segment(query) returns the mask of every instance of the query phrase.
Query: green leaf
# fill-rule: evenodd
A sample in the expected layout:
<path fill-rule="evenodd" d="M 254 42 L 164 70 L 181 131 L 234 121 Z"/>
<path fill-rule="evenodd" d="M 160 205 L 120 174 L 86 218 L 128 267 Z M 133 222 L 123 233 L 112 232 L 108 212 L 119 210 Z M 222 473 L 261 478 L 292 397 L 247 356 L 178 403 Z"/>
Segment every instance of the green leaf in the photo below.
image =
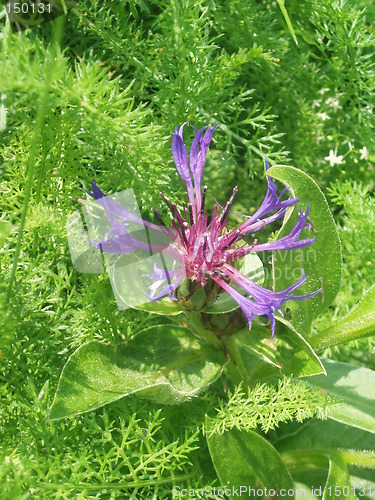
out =
<path fill-rule="evenodd" d="M 53 420 L 75 415 L 95 409 L 133 393 L 142 391 L 142 395 L 164 404 L 169 404 L 181 402 L 193 396 L 219 377 L 227 359 L 222 352 L 214 351 L 212 346 L 195 337 L 187 328 L 171 325 L 160 325 L 143 330 L 125 343 L 116 346 L 106 345 L 99 342 L 91 342 L 80 347 L 68 360 L 62 372 L 55 397 L 48 417 Z"/>
<path fill-rule="evenodd" d="M 289 426 L 289 433 L 286 429 L 275 445 L 280 452 L 289 451 L 294 451 L 298 449 L 313 450 L 330 449 L 334 450 L 338 448 L 345 449 L 375 449 L 375 434 L 341 423 L 331 419 L 323 420 L 318 420 L 310 421 L 298 426 L 298 433 L 294 426 Z"/>
<path fill-rule="evenodd" d="M 242 342 L 238 341 L 237 343 L 237 347 L 247 374 L 244 378 L 249 386 L 253 386 L 259 383 L 276 384 L 282 377 L 282 375 L 279 368 L 273 364 L 254 354 L 252 350 L 246 347 Z"/>
<path fill-rule="evenodd" d="M 352 500 L 356 498 L 351 490 L 350 477 L 348 468 L 344 453 L 338 452 L 334 450 L 311 450 L 305 448 L 301 450 L 284 453 L 281 455 L 291 472 L 294 479 L 302 483 L 301 487 L 302 491 L 310 490 L 314 496 L 326 500 L 330 498 L 348 498 Z"/>
<path fill-rule="evenodd" d="M 148 302 L 142 305 L 136 307 L 134 308 L 155 314 L 164 315 L 176 315 L 180 314 L 183 310 L 179 305 L 177 301 L 173 301 L 167 297 L 155 302 Z"/>
<path fill-rule="evenodd" d="M 375 487 L 374 472 L 372 471 L 367 471 L 361 470 L 360 472 L 356 471 L 355 474 L 351 473 L 351 483 L 353 489 L 354 487 L 358 498 L 362 500 L 373 500 L 374 498 Z"/>
<path fill-rule="evenodd" d="M 247 328 L 242 330 L 235 335 L 242 346 L 248 349 L 263 360 L 280 369 L 281 373 L 287 376 L 300 377 L 310 376 L 325 373 L 324 368 L 319 358 L 308 343 L 288 321 L 277 318 L 283 325 L 277 329 L 275 337 L 271 340 L 271 333 L 269 329 L 253 323 L 251 331 Z"/>
<path fill-rule="evenodd" d="M 340 243 L 333 218 L 326 200 L 322 192 L 313 179 L 298 169 L 286 166 L 287 167 L 273 167 L 267 171 L 267 175 L 282 182 L 290 187 L 294 196 L 300 200 L 290 217 L 286 219 L 278 235 L 278 239 L 288 234 L 296 223 L 299 208 L 305 211 L 308 203 L 310 208 L 309 219 L 313 227 L 312 234 L 303 232 L 306 238 L 316 236 L 316 242 L 307 247 L 290 251 L 278 251 L 273 253 L 273 269 L 275 289 L 282 290 L 296 282 L 300 278 L 303 268 L 308 279 L 304 285 L 298 289 L 298 294 L 312 292 L 322 287 L 323 292 L 308 300 L 296 301 L 289 301 L 286 307 L 291 313 L 291 322 L 301 333 L 306 334 L 310 332 L 312 320 L 320 313 L 327 309 L 335 297 L 340 287 L 342 266 Z"/>
<path fill-rule="evenodd" d="M 357 467 L 356 474 L 363 473 L 357 468 L 371 469 L 375 469 L 375 453 L 367 450 L 374 450 L 375 446 L 375 434 L 358 429 L 352 427 L 330 419 L 323 421 L 316 420 L 308 422 L 298 427 L 298 431 L 292 426 L 289 432 L 284 432 L 281 438 L 275 442 L 275 446 L 284 458 L 289 457 L 287 463 L 294 477 L 295 470 L 300 474 L 304 474 L 309 465 L 313 465 L 312 456 L 317 457 L 313 464 L 318 467 L 325 469 L 327 465 L 324 456 L 333 456 L 338 452 L 347 465 Z M 307 464 L 303 463 L 302 456 L 306 457 Z"/>
<path fill-rule="evenodd" d="M 346 498 L 350 500 L 355 500 L 356 498 L 351 489 L 349 472 L 345 461 L 339 453 L 333 453 L 328 455 L 329 465 L 328 475 L 323 494 L 322 500 L 327 500 L 331 498 Z"/>
<path fill-rule="evenodd" d="M 373 285 L 357 305 L 347 316 L 324 331 L 314 336 L 309 339 L 311 344 L 316 350 L 320 350 L 342 343 L 368 336 L 375 332 L 375 285 Z"/>
<path fill-rule="evenodd" d="M 296 45 L 298 45 L 298 41 L 295 34 L 290 18 L 286 9 L 285 6 L 284 0 L 277 0 L 277 2 L 281 11 L 283 15 L 288 29 Z"/>
<path fill-rule="evenodd" d="M 255 253 L 246 255 L 242 260 L 239 271 L 257 284 L 262 284 L 264 280 L 264 271 L 263 264 L 260 258 Z M 239 308 L 238 303 L 226 292 L 220 294 L 214 303 L 210 308 L 205 309 L 204 313 L 215 314 L 230 312 Z M 242 288 L 233 282 L 231 280 L 230 285 L 235 289 L 241 293 L 244 293 Z"/>
<path fill-rule="evenodd" d="M 209 420 L 206 416 L 207 440 L 211 458 L 222 486 L 229 486 L 239 490 L 240 487 L 255 488 L 255 491 L 242 491 L 242 496 L 249 498 L 268 498 L 266 491 L 273 490 L 280 492 L 283 488 L 287 491 L 293 489 L 293 481 L 287 468 L 276 449 L 265 439 L 254 431 L 241 431 L 234 429 L 221 434 L 210 433 Z M 233 492 L 227 496 L 232 499 L 239 495 Z M 295 496 L 288 496 L 289 499 Z"/>
<path fill-rule="evenodd" d="M 317 500 L 317 498 L 313 493 L 313 491 L 311 491 L 311 486 L 312 482 L 308 487 L 306 487 L 306 483 L 299 482 L 295 480 L 294 481 L 294 487 L 296 494 L 297 498 L 301 497 L 305 500 Z"/>
<path fill-rule="evenodd" d="M 324 389 L 330 394 L 342 400 L 342 404 L 335 407 L 329 417 L 340 422 L 375 433 L 375 415 L 374 411 L 375 393 L 375 372 L 369 369 L 335 361 L 329 360 L 322 360 L 327 373 L 326 377 L 319 376 L 313 378 L 308 381 L 310 385 Z"/>
<path fill-rule="evenodd" d="M 11 231 L 12 227 L 12 226 L 9 222 L 1 220 L 0 221 L 0 248 L 2 247 L 9 235 Z"/>

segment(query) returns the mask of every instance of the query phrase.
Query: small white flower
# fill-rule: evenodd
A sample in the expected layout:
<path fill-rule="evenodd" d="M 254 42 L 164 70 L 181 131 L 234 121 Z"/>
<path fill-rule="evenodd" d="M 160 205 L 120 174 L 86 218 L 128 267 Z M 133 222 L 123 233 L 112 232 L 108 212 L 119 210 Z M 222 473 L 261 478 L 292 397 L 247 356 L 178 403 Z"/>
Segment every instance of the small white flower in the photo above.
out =
<path fill-rule="evenodd" d="M 312 109 L 314 109 L 316 107 L 320 107 L 321 101 L 320 99 L 316 99 L 318 100 L 313 100 Z"/>
<path fill-rule="evenodd" d="M 368 157 L 369 153 L 365 145 L 363 148 L 359 150 L 361 154 L 360 159 L 361 160 L 368 160 Z"/>
<path fill-rule="evenodd" d="M 326 121 L 326 120 L 330 119 L 330 117 L 327 113 L 323 112 L 324 113 L 317 113 L 317 115 L 322 121 Z"/>
<path fill-rule="evenodd" d="M 322 95 L 330 90 L 329 88 L 322 88 L 317 92 Z"/>
<path fill-rule="evenodd" d="M 343 156 L 341 155 L 337 156 L 335 152 L 332 150 L 331 149 L 328 156 L 323 159 L 328 162 L 329 162 L 331 167 L 332 167 L 336 164 L 338 164 L 338 165 L 343 163 Z"/>
<path fill-rule="evenodd" d="M 337 109 L 342 109 L 342 106 L 339 105 L 339 100 L 335 98 L 331 97 L 324 102 L 329 105 L 330 105 L 332 109 L 336 112 L 339 110 Z"/>

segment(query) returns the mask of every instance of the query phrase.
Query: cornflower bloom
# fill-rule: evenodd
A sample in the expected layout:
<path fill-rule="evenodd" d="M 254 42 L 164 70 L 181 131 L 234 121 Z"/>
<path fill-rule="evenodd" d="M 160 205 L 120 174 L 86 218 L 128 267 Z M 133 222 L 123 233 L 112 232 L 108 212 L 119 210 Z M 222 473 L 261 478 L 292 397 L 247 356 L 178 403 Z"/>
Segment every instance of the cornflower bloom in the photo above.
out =
<path fill-rule="evenodd" d="M 169 240 L 167 251 L 173 258 L 176 264 L 170 269 L 163 269 L 154 264 L 154 272 L 146 276 L 153 280 L 147 300 L 156 301 L 168 295 L 171 300 L 177 300 L 174 293 L 185 277 L 203 287 L 212 280 L 235 300 L 247 319 L 250 330 L 254 316 L 267 316 L 272 326 L 272 338 L 275 332 L 275 310 L 282 314 L 281 307 L 287 300 L 303 300 L 316 295 L 320 290 L 305 295 L 293 295 L 294 291 L 307 280 L 303 270 L 301 279 L 291 286 L 282 291 L 277 292 L 266 289 L 253 281 L 239 271 L 235 266 L 236 261 L 253 252 L 281 250 L 291 250 L 311 245 L 316 239 L 299 239 L 304 228 L 312 229 L 307 221 L 309 210 L 308 204 L 305 213 L 299 209 L 298 221 L 289 234 L 275 241 L 260 244 L 256 238 L 251 245 L 244 241 L 246 237 L 252 236 L 267 225 L 284 217 L 288 208 L 295 205 L 299 199 L 285 196 L 287 188 L 277 195 L 277 187 L 269 176 L 265 198 L 256 212 L 250 216 L 243 215 L 245 221 L 232 231 L 226 228 L 230 209 L 238 188 L 234 187 L 232 195 L 224 207 L 216 203 L 210 219 L 205 210 L 207 186 L 202 186 L 202 178 L 207 152 L 216 127 L 205 127 L 199 130 L 193 127 L 196 133 L 191 145 L 189 157 L 183 140 L 183 131 L 186 123 L 174 132 L 172 142 L 172 154 L 178 173 L 186 185 L 189 203 L 180 210 L 161 193 L 159 193 L 173 216 L 172 226 L 168 228 L 154 208 L 155 216 L 161 225 L 154 224 L 137 217 L 101 191 L 93 182 L 93 192 L 89 193 L 105 210 L 112 227 L 102 240 L 90 243 L 103 251 L 114 254 L 125 254 L 141 249 L 155 252 L 166 251 L 166 246 L 138 240 L 125 229 L 130 222 L 140 224 L 152 231 L 163 233 Z M 234 288 L 233 284 L 238 285 L 242 291 Z M 270 168 L 266 159 L 266 169 Z"/>

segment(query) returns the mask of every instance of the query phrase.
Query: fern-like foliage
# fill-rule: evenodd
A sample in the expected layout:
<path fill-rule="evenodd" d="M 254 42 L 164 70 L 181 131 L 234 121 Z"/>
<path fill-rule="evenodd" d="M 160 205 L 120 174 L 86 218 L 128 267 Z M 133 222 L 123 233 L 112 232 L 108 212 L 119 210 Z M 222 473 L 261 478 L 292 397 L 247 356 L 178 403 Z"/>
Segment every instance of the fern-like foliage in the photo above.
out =
<path fill-rule="evenodd" d="M 363 294 L 375 281 L 375 270 L 372 264 L 373 256 L 373 251 L 375 244 L 375 199 L 371 192 L 371 185 L 366 186 L 359 182 L 348 180 L 346 182 L 340 183 L 337 182 L 332 185 L 329 191 L 329 195 L 340 211 L 340 222 L 338 226 L 343 247 L 343 255 L 346 265 L 344 269 L 345 276 L 343 281 L 347 283 L 351 282 L 350 277 L 354 278 L 351 288 L 346 295 L 352 298 L 345 303 L 350 309 Z"/>
<path fill-rule="evenodd" d="M 294 420 L 300 422 L 315 417 L 326 420 L 330 410 L 339 401 L 332 398 L 320 390 L 309 388 L 305 383 L 293 382 L 288 378 L 279 379 L 277 386 L 264 384 L 258 384 L 246 392 L 241 385 L 236 387 L 233 392 L 228 392 L 228 401 L 221 403 L 216 415 L 210 422 L 210 432 L 222 433 L 229 429 L 249 430 L 257 428 L 266 433 L 278 427 L 282 423 Z"/>
<path fill-rule="evenodd" d="M 332 184 L 328 192 L 336 208 L 338 222 L 337 226 L 343 249 L 343 283 L 334 303 L 335 307 L 334 314 L 336 318 L 343 318 L 361 299 L 365 293 L 375 282 L 375 270 L 373 264 L 373 253 L 375 245 L 375 199 L 371 190 L 371 185 L 365 185 L 359 181 L 348 180 L 344 182 L 336 182 Z M 375 342 L 373 336 L 365 339 L 354 341 L 342 346 L 334 348 L 332 355 L 338 359 L 360 364 L 366 362 L 369 367 L 375 370 L 375 365 L 373 357 Z M 332 322 L 332 312 L 330 318 L 326 315 L 318 319 L 316 323 L 316 328 L 327 328 Z"/>
<path fill-rule="evenodd" d="M 29 491 L 39 498 L 69 498 L 73 496 L 103 498 L 168 498 L 166 493 L 177 480 L 183 483 L 199 480 L 200 472 L 199 467 L 191 471 L 190 457 L 198 447 L 198 434 L 196 430 L 184 431 L 170 439 L 163 429 L 168 421 L 168 412 L 133 398 L 94 414 L 87 414 L 74 420 L 55 425 L 45 422 L 47 409 L 52 401 L 48 382 L 44 385 L 41 391 L 37 391 L 30 379 L 26 385 L 26 397 L 20 400 L 20 426 L 17 439 L 12 445 L 13 451 L 8 455 L 1 452 L 0 480 L 2 484 L 2 498 L 22 498 L 22 492 Z M 32 416 L 33 425 L 28 424 Z"/>
<path fill-rule="evenodd" d="M 76 348 L 93 339 L 112 344 L 123 342 L 142 329 L 164 320 L 137 310 L 118 311 L 107 275 L 79 274 L 70 259 L 65 226 L 68 216 L 84 204 L 83 189 L 94 179 L 108 194 L 133 187 L 144 218 L 153 217 L 152 206 L 160 207 L 160 189 L 174 201 L 181 204 L 183 190 L 171 158 L 171 131 L 186 120 L 199 127 L 221 123 L 212 143 L 204 175 L 210 189 L 206 205 L 212 208 L 212 194 L 224 204 L 235 184 L 240 187 L 232 211 L 252 214 L 264 197 L 263 171 L 265 154 L 272 164 L 292 164 L 312 174 L 322 188 L 339 178 L 330 191 L 344 248 L 344 285 L 336 303 L 335 316 L 343 317 L 375 280 L 372 255 L 375 244 L 375 205 L 370 191 L 374 174 L 374 34 L 375 8 L 368 1 L 318 0 L 285 3 L 299 44 L 293 42 L 277 2 L 262 0 L 219 2 L 215 0 L 120 0 L 113 2 L 82 0 L 64 17 L 21 33 L 12 33 L 3 6 L 0 12 L 0 218 L 14 225 L 0 249 L 0 498 L 30 498 L 170 498 L 173 483 L 195 487 L 217 481 L 202 434 L 196 432 L 206 415 L 215 415 L 216 400 L 223 397 L 221 388 L 213 387 L 201 398 L 180 407 L 158 407 L 134 397 L 71 420 L 53 424 L 45 419 L 64 362 Z M 220 432 L 235 426 L 242 429 L 258 428 L 266 432 L 286 421 L 325 416 L 334 402 L 304 385 L 284 380 L 276 387 L 262 384 L 247 392 L 237 387 L 215 417 L 215 429 Z M 373 367 L 371 351 L 364 342 L 353 348 L 332 353 L 340 360 L 355 360 Z M 26 217 L 10 302 L 6 298 L 22 214 Z M 325 159 L 332 149 L 344 162 L 332 167 Z M 25 207 L 26 184 L 31 168 L 30 199 Z M 318 324 L 328 326 L 332 320 L 331 310 Z M 39 116 L 44 95 L 45 111 Z M 342 179 L 358 179 L 343 184 Z"/>

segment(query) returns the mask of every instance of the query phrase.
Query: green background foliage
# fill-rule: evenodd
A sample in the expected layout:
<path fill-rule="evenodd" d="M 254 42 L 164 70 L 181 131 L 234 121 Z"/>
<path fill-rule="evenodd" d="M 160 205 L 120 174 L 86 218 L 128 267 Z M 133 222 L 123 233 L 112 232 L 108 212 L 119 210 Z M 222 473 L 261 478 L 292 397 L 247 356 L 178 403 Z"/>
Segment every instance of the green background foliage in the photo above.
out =
<path fill-rule="evenodd" d="M 328 197 L 343 247 L 343 284 L 332 306 L 312 324 L 313 333 L 332 326 L 332 319 L 343 319 L 375 281 L 372 253 L 375 245 L 374 166 L 375 159 L 374 120 L 374 34 L 375 8 L 371 0 L 285 2 L 298 44 L 293 40 L 277 1 L 119 0 L 115 2 L 82 0 L 68 15 L 22 33 L 12 33 L 3 9 L 0 15 L 0 276 L 0 498 L 124 498 L 170 498 L 172 486 L 196 487 L 218 483 L 217 474 L 209 458 L 207 444 L 200 430 L 206 414 L 214 419 L 219 402 L 229 400 L 222 380 L 215 382 L 203 396 L 179 406 L 163 406 L 131 396 L 90 413 L 59 422 L 46 421 L 62 368 L 75 349 L 92 340 L 115 345 L 141 331 L 170 321 L 142 311 L 118 311 L 107 275 L 78 274 L 71 262 L 65 228 L 67 217 L 84 204 L 84 188 L 88 189 L 93 177 L 106 193 L 133 187 L 143 216 L 151 218 L 153 205 L 165 216 L 158 193 L 162 189 L 177 204 L 185 196 L 169 152 L 173 128 L 186 120 L 198 127 L 220 123 L 206 165 L 205 180 L 220 203 L 226 201 L 235 183 L 240 187 L 233 211 L 252 214 L 265 193 L 264 155 L 272 166 L 293 165 L 311 176 Z M 374 369 L 373 342 L 370 337 L 330 349 L 324 354 L 339 361 Z M 308 418 L 331 407 L 331 400 L 311 393 L 302 418 L 291 409 L 283 418 L 276 413 L 266 429 L 273 429 L 285 420 Z M 288 432 L 282 426 L 271 435 L 273 445 L 282 453 L 295 479 L 300 477 L 289 446 L 284 445 Z M 238 392 L 235 408 L 243 408 L 239 428 L 265 430 L 261 415 L 246 415 L 247 396 Z M 319 442 L 319 434 L 303 427 L 296 449 Z M 293 390 L 293 384 L 281 393 L 297 401 L 302 388 Z M 342 163 L 331 165 L 328 159 L 331 150 Z M 340 468 L 341 458 L 328 453 L 329 460 Z M 362 447 L 370 449 L 374 442 L 367 436 Z M 352 476 L 365 478 L 366 474 L 355 469 Z M 356 436 L 345 448 L 356 448 Z M 270 287 L 271 276 L 266 274 L 265 286 Z"/>

